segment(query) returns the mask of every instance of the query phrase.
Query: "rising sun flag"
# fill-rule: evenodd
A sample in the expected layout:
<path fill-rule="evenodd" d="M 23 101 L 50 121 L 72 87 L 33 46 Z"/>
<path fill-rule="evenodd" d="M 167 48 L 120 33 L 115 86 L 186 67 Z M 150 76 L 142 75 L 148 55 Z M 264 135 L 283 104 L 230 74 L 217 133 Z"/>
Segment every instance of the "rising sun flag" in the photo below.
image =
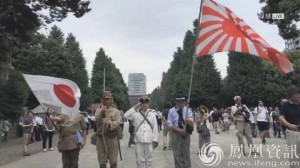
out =
<path fill-rule="evenodd" d="M 202 15 L 200 21 L 199 28 L 198 37 L 196 45 L 196 56 L 201 57 L 212 54 L 220 52 L 232 51 L 246 53 L 254 55 L 270 61 L 274 63 L 279 70 L 283 73 L 288 73 L 293 71 L 293 67 L 287 56 L 281 52 L 272 47 L 261 37 L 248 25 L 240 18 L 235 15 L 230 9 L 211 0 L 202 0 Z"/>

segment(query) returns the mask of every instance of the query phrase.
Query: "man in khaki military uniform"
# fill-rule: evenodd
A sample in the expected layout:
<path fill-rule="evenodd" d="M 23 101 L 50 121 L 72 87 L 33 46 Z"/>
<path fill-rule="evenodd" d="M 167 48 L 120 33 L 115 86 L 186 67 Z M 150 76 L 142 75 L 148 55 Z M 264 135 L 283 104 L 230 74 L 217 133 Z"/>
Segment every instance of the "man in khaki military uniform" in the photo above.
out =
<path fill-rule="evenodd" d="M 97 133 L 97 138 L 96 145 L 98 156 L 98 160 L 100 164 L 100 168 L 106 168 L 106 165 L 109 160 L 110 165 L 110 168 L 117 168 L 118 154 L 118 132 L 120 128 L 119 126 L 121 122 L 121 116 L 119 110 L 114 107 L 113 106 L 113 99 L 112 95 L 110 91 L 106 91 L 103 93 L 102 100 L 102 106 L 96 110 L 96 114 L 95 112 L 96 117 Z"/>
<path fill-rule="evenodd" d="M 84 117 L 78 112 L 75 117 L 73 121 L 70 120 L 69 116 L 64 114 L 57 116 L 51 116 L 51 120 L 53 121 L 57 121 L 60 126 L 56 128 L 60 131 L 59 137 L 58 148 L 58 149 L 62 154 L 62 158 L 63 168 L 78 168 L 79 153 L 81 149 L 85 146 L 86 142 L 86 131 L 87 133 Z M 79 130 L 83 139 L 82 143 L 77 142 L 76 137 Z"/>

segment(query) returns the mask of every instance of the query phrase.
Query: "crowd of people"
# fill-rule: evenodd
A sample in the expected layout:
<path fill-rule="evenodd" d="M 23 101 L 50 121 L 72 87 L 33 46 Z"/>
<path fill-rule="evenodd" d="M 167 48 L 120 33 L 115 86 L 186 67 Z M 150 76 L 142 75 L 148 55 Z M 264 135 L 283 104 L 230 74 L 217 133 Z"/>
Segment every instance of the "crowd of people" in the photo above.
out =
<path fill-rule="evenodd" d="M 202 150 L 204 146 L 210 143 L 212 133 L 218 134 L 231 132 L 235 130 L 240 151 L 244 154 L 246 146 L 243 139 L 246 137 L 248 149 L 251 155 L 259 153 L 253 147 L 253 138 L 260 138 L 262 144 L 267 144 L 266 138 L 270 138 L 270 134 L 269 130 L 273 127 L 273 136 L 276 138 L 286 138 L 289 145 L 300 144 L 295 137 L 299 137 L 300 111 L 299 105 L 300 101 L 300 89 L 296 88 L 291 88 L 287 95 L 288 100 L 283 98 L 278 107 L 271 107 L 267 108 L 262 101 L 258 101 L 257 106 L 248 108 L 246 104 L 242 104 L 242 96 L 235 96 L 233 99 L 234 105 L 230 107 L 209 109 L 203 105 L 193 110 L 189 108 L 187 97 L 183 95 L 178 95 L 175 100 L 176 104 L 172 106 L 171 102 L 166 102 L 163 109 L 160 111 L 149 108 L 150 102 L 150 97 L 141 97 L 138 104 L 134 105 L 131 109 L 124 113 L 115 106 L 111 92 L 107 91 L 103 93 L 102 105 L 96 110 L 95 114 L 82 113 L 78 113 L 73 121 L 66 115 L 56 113 L 49 108 L 43 116 L 35 115 L 29 110 L 26 116 L 20 124 L 23 128 L 23 156 L 29 156 L 28 144 L 35 140 L 39 141 L 43 140 L 42 147 L 43 151 L 53 150 L 52 140 L 55 130 L 59 133 L 58 151 L 62 152 L 62 160 L 64 167 L 78 167 L 78 158 L 80 149 L 84 147 L 86 143 L 86 139 L 89 129 L 93 129 L 94 134 L 91 137 L 91 143 L 96 146 L 100 168 L 106 168 L 109 162 L 111 168 L 116 168 L 120 151 L 120 141 L 123 135 L 124 122 L 129 121 L 129 138 L 128 147 L 135 145 L 136 162 L 138 168 L 148 168 L 152 167 L 153 157 L 153 151 L 158 145 L 160 131 L 162 131 L 163 137 L 163 150 L 171 149 L 173 151 L 175 168 L 191 168 L 190 153 L 190 136 L 195 129 L 198 134 L 199 140 L 199 155 L 206 155 L 210 149 Z M 3 127 L 3 143 L 7 142 L 7 135 L 10 124 L 6 120 Z"/>

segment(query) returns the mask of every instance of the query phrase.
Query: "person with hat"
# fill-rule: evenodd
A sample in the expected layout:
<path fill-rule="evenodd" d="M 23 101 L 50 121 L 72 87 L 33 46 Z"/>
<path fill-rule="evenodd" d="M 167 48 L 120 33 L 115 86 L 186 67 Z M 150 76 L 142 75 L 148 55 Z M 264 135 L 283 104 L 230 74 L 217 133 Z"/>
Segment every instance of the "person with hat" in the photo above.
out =
<path fill-rule="evenodd" d="M 122 117 L 120 111 L 116 108 L 114 106 L 112 94 L 110 91 L 104 91 L 102 97 L 102 103 L 101 107 L 96 110 L 95 115 L 97 128 L 96 135 L 97 133 L 96 146 L 98 155 L 98 159 L 100 166 L 100 168 L 106 168 L 107 166 L 108 160 L 110 164 L 110 168 L 117 168 L 118 155 L 119 145 L 119 133 L 122 132 L 120 127 L 119 126 L 121 122 Z"/>
<path fill-rule="evenodd" d="M 300 88 L 295 86 L 292 86 L 288 91 L 288 98 L 289 98 L 288 102 L 287 102 L 281 106 L 279 119 L 282 125 L 286 127 L 286 135 L 287 143 L 290 148 L 295 151 L 296 149 L 296 153 L 293 153 L 297 156 L 291 156 L 290 158 L 291 162 L 294 161 L 299 161 L 299 159 L 300 151 L 299 147 L 300 145 L 300 94 Z M 292 165 L 289 167 L 294 168 Z M 299 166 L 294 166 L 297 167 Z"/>
<path fill-rule="evenodd" d="M 183 95 L 178 95 L 176 98 L 176 106 L 170 109 L 169 113 L 168 114 L 168 122 L 167 120 L 168 125 L 172 132 L 171 140 L 173 151 L 174 158 L 175 168 L 191 168 L 190 151 L 190 134 L 194 124 L 193 115 L 192 111 L 186 106 L 187 104 L 187 97 Z"/>
<path fill-rule="evenodd" d="M 59 138 L 57 147 L 59 152 L 61 152 L 62 156 L 62 160 L 63 168 L 78 168 L 79 164 L 78 163 L 80 150 L 85 146 L 86 142 L 87 133 L 85 121 L 83 116 L 80 112 L 77 112 L 74 119 L 72 121 L 71 119 L 68 115 L 64 114 L 59 114 L 55 112 L 50 117 L 51 120 L 48 122 L 52 122 L 54 121 L 58 123 L 54 125 L 56 127 L 59 132 Z"/>
<path fill-rule="evenodd" d="M 124 114 L 125 118 L 132 121 L 135 128 L 134 133 L 135 151 L 137 168 L 151 168 L 152 166 L 152 162 L 153 158 L 152 154 L 154 149 L 158 146 L 158 126 L 156 118 L 156 113 L 152 112 L 149 109 L 149 105 L 150 99 L 147 97 L 141 97 L 138 104 L 133 107 Z"/>

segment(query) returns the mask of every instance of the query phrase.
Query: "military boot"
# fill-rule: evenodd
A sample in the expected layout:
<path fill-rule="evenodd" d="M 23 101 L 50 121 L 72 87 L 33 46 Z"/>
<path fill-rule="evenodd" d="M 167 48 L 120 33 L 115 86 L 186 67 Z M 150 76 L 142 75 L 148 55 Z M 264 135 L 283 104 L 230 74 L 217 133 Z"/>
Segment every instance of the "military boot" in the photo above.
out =
<path fill-rule="evenodd" d="M 117 164 L 112 164 L 114 165 L 110 165 L 110 168 L 117 168 Z"/>
<path fill-rule="evenodd" d="M 100 168 L 107 168 L 106 164 L 100 164 Z"/>

